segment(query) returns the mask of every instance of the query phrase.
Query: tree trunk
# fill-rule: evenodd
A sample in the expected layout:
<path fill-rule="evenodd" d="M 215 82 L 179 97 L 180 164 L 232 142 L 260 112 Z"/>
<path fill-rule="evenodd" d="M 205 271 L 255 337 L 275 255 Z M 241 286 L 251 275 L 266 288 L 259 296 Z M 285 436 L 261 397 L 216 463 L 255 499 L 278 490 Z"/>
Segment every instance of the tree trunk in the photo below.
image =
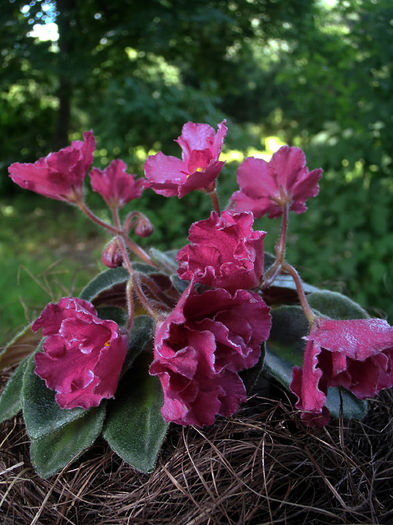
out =
<path fill-rule="evenodd" d="M 59 36 L 59 62 L 58 79 L 59 83 L 58 88 L 57 95 L 59 103 L 57 121 L 54 137 L 54 149 L 57 150 L 68 145 L 69 141 L 69 134 L 71 123 L 71 105 L 73 88 L 72 77 L 74 47 L 72 34 L 75 29 L 75 17 L 76 13 L 75 6 L 75 0 L 56 0 L 57 17 L 57 21 Z"/>

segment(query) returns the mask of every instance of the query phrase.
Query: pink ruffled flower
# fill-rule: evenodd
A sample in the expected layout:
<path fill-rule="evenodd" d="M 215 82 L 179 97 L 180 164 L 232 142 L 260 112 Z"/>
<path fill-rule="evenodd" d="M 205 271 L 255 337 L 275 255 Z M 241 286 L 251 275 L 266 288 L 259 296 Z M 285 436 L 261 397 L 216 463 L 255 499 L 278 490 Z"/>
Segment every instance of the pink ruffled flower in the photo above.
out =
<path fill-rule="evenodd" d="M 302 418 L 306 424 L 323 426 L 329 422 L 329 412 L 325 405 L 328 387 L 341 386 L 351 392 L 360 399 L 375 396 L 380 390 L 393 386 L 393 329 L 386 321 L 378 319 L 362 319 L 360 320 L 320 320 L 319 327 L 312 330 L 306 338 L 307 342 L 304 355 L 303 369 L 294 366 L 292 382 L 290 386 L 292 392 L 299 398 L 295 406 L 303 411 Z"/>
<path fill-rule="evenodd" d="M 97 168 L 93 168 L 90 173 L 91 184 L 94 191 L 100 194 L 110 208 L 122 207 L 130 201 L 141 197 L 143 189 L 144 179 L 139 179 L 135 180 L 136 175 L 126 173 L 127 165 L 120 158 L 112 161 L 108 167 L 103 171 Z"/>
<path fill-rule="evenodd" d="M 309 198 L 317 195 L 319 191 L 318 182 L 322 175 L 323 169 L 316 169 L 310 172 L 306 166 L 306 160 L 303 151 L 296 147 L 283 146 L 274 154 L 269 163 L 262 159 L 252 157 L 245 159 L 238 169 L 237 174 L 237 179 L 240 189 L 232 195 L 235 211 L 252 211 L 257 218 L 267 214 L 271 218 L 280 216 L 286 204 L 290 203 L 290 210 L 299 213 L 306 211 L 305 201 Z"/>
<path fill-rule="evenodd" d="M 200 426 L 214 424 L 216 415 L 231 416 L 246 399 L 246 391 L 238 372 L 255 365 L 260 357 L 261 343 L 268 338 L 271 326 L 269 308 L 256 293 L 238 289 L 234 295 L 223 289 L 206 290 L 201 295 L 193 290 L 193 281 L 186 289 L 172 313 L 162 322 L 157 324 L 155 337 L 154 360 L 150 368 L 150 375 L 157 375 L 160 379 L 164 393 L 164 404 L 162 408 L 162 415 L 167 422 L 171 421 L 179 424 Z"/>
<path fill-rule="evenodd" d="M 9 173 L 12 180 L 21 187 L 35 192 L 50 198 L 74 203 L 83 197 L 83 183 L 87 172 L 91 165 L 95 148 L 95 140 L 92 131 L 84 132 L 84 141 L 73 141 L 71 145 L 57 152 L 51 153 L 44 158 L 40 159 L 34 163 L 13 163 L 9 168 Z"/>
<path fill-rule="evenodd" d="M 226 120 L 218 124 L 217 134 L 210 125 L 187 122 L 183 127 L 181 136 L 176 141 L 182 149 L 182 160 L 172 156 L 165 155 L 161 152 L 148 158 L 145 163 L 145 174 L 148 181 L 145 187 L 150 187 L 157 193 L 166 197 L 176 196 L 180 198 L 194 190 L 201 190 L 212 191 L 215 186 L 215 181 L 225 163 L 218 160 L 220 155 L 224 139 L 227 133 Z"/>
<path fill-rule="evenodd" d="M 35 373 L 44 380 L 48 388 L 56 391 L 56 401 L 62 409 L 70 409 L 76 407 L 89 408 L 98 405 L 103 398 L 112 398 L 116 390 L 126 353 L 127 343 L 127 337 L 121 334 L 118 325 L 112 321 L 100 319 L 91 303 L 77 298 L 63 298 L 56 304 L 49 304 L 32 326 L 33 332 L 43 328 L 43 335 L 47 336 L 43 345 L 44 353 L 36 353 L 35 360 L 36 365 Z"/>
<path fill-rule="evenodd" d="M 197 282 L 234 291 L 240 288 L 247 289 L 256 287 L 260 281 L 263 271 L 264 264 L 263 241 L 266 233 L 262 231 L 252 231 L 253 219 L 252 213 L 234 213 L 230 211 L 224 211 L 220 217 L 214 210 L 209 219 L 196 222 L 191 226 L 188 237 L 191 244 L 181 249 L 177 256 L 179 264 L 178 274 L 181 279 L 190 280 L 194 277 Z"/>

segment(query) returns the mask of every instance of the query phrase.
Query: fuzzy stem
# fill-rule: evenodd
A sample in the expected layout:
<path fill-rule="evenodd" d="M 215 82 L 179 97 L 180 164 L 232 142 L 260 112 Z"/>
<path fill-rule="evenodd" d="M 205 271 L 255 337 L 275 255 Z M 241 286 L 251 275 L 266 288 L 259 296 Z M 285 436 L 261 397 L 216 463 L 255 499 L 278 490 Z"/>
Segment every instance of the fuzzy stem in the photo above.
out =
<path fill-rule="evenodd" d="M 123 232 L 121 232 L 121 228 L 118 229 L 109 224 L 104 221 L 103 221 L 98 217 L 87 207 L 86 203 L 82 200 L 77 200 L 76 204 L 82 212 L 94 222 L 100 226 L 104 228 L 110 232 L 115 235 L 119 235 Z"/>
<path fill-rule="evenodd" d="M 131 239 L 130 239 L 121 226 L 118 208 L 113 208 L 112 211 L 113 216 L 116 227 L 119 228 L 121 237 L 129 249 L 135 254 L 143 261 L 149 265 L 158 268 L 158 266 L 142 248 L 136 243 Z"/>
<path fill-rule="evenodd" d="M 142 305 L 148 313 L 155 321 L 159 320 L 161 316 L 159 312 L 155 311 L 151 306 L 149 302 L 142 289 L 139 279 L 135 273 L 133 276 L 133 283 L 134 289 Z"/>
<path fill-rule="evenodd" d="M 284 262 L 282 265 L 282 270 L 291 275 L 295 283 L 299 301 L 305 315 L 309 322 L 311 327 L 316 323 L 317 317 L 312 311 L 307 300 L 303 287 L 301 279 L 298 273 L 294 267 L 289 264 Z"/>
<path fill-rule="evenodd" d="M 281 232 L 279 241 L 275 244 L 276 259 L 272 266 L 268 269 L 263 278 L 262 288 L 266 288 L 270 286 L 276 278 L 280 272 L 285 259 L 286 243 L 286 238 L 288 227 L 289 213 L 290 203 L 286 203 L 283 207 L 283 212 L 281 226 Z"/>
<path fill-rule="evenodd" d="M 131 332 L 133 327 L 134 321 L 134 310 L 133 289 L 133 281 L 131 277 L 127 282 L 126 291 L 127 306 L 128 318 L 127 329 L 128 327 L 129 332 Z"/>
<path fill-rule="evenodd" d="M 220 216 L 220 208 L 216 191 L 216 189 L 212 190 L 214 191 L 209 192 L 209 194 L 213 204 L 214 209 Z"/>
<path fill-rule="evenodd" d="M 135 254 L 144 262 L 147 264 L 156 268 L 160 268 L 143 249 L 123 232 L 121 232 L 121 236 L 129 249 Z"/>

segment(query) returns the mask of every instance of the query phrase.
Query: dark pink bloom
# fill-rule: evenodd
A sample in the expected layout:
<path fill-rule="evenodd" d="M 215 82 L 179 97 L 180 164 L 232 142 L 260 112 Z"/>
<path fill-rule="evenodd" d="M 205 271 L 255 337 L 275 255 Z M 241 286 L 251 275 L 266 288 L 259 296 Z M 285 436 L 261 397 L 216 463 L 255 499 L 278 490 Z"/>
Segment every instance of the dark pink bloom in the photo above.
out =
<path fill-rule="evenodd" d="M 91 165 L 95 148 L 95 140 L 92 131 L 84 132 L 84 141 L 73 141 L 71 145 L 57 152 L 51 153 L 47 156 L 38 160 L 34 163 L 14 163 L 9 168 L 9 174 L 13 181 L 20 186 L 53 199 L 66 201 L 72 203 L 77 201 L 83 197 L 83 183 L 87 172 Z"/>
<path fill-rule="evenodd" d="M 302 418 L 307 424 L 324 426 L 329 420 L 329 414 L 325 404 L 328 387 L 341 386 L 351 392 L 360 399 L 374 396 L 382 389 L 393 386 L 393 329 L 386 321 L 378 319 L 344 320 L 328 320 L 322 319 L 319 323 L 319 327 L 312 330 L 306 338 L 307 342 L 304 355 L 303 369 L 294 366 L 292 382 L 290 388 L 298 397 L 296 407 L 303 411 Z"/>
<path fill-rule="evenodd" d="M 103 398 L 112 398 L 116 390 L 126 353 L 127 343 L 127 337 L 121 334 L 118 326 L 115 322 L 99 318 L 94 308 L 89 302 L 75 298 L 63 298 L 56 304 L 49 304 L 32 326 L 33 332 L 43 327 L 43 335 L 47 336 L 43 345 L 44 353 L 36 353 L 35 360 L 36 366 L 35 373 L 45 381 L 47 387 L 56 391 L 56 401 L 62 409 L 70 409 L 76 407 L 89 408 L 98 405 Z"/>
<path fill-rule="evenodd" d="M 145 174 L 148 180 L 146 187 L 150 187 L 157 193 L 166 197 L 175 196 L 181 198 L 193 190 L 201 190 L 212 191 L 215 186 L 215 181 L 225 163 L 218 160 L 220 155 L 224 139 L 227 133 L 226 120 L 218 124 L 217 134 L 210 125 L 187 122 L 183 127 L 181 136 L 176 140 L 182 149 L 182 160 L 172 156 L 167 156 L 160 152 L 153 156 L 149 156 L 145 163 Z"/>
<path fill-rule="evenodd" d="M 280 216 L 286 204 L 289 203 L 292 211 L 299 213 L 306 211 L 305 201 L 309 198 L 317 195 L 319 191 L 318 181 L 322 175 L 322 169 L 316 169 L 310 172 L 306 166 L 306 160 L 303 151 L 296 147 L 282 146 L 273 156 L 269 163 L 262 159 L 249 157 L 238 167 L 237 178 L 240 189 L 232 195 L 235 211 L 252 211 L 257 218 L 267 214 L 271 218 Z"/>
<path fill-rule="evenodd" d="M 108 167 L 103 171 L 97 168 L 93 168 L 90 173 L 91 183 L 93 190 L 101 195 L 109 207 L 114 208 L 121 207 L 134 199 L 140 198 L 142 194 L 144 179 L 139 179 L 135 180 L 136 175 L 126 173 L 127 166 L 120 158 L 112 161 Z"/>
<path fill-rule="evenodd" d="M 209 219 L 196 222 L 191 226 L 188 237 L 191 244 L 181 249 L 176 257 L 179 263 L 178 275 L 181 279 L 190 280 L 194 277 L 197 282 L 234 291 L 240 288 L 249 289 L 257 286 L 262 276 L 264 263 L 263 242 L 266 233 L 262 231 L 253 231 L 252 227 L 254 219 L 252 213 L 234 213 L 230 211 L 224 211 L 220 217 L 214 210 Z"/>
<path fill-rule="evenodd" d="M 246 400 L 246 391 L 238 372 L 255 365 L 260 357 L 261 343 L 267 339 L 270 332 L 271 323 L 269 309 L 260 296 L 252 292 L 238 289 L 233 296 L 224 289 L 207 290 L 200 294 L 193 290 L 193 281 L 186 289 L 172 313 L 163 321 L 157 324 L 155 337 L 154 360 L 150 368 L 150 374 L 159 376 L 164 392 L 164 404 L 162 408 L 162 414 L 165 420 L 184 425 L 193 425 L 200 426 L 213 424 L 217 415 L 230 416 L 237 410 L 240 404 Z"/>

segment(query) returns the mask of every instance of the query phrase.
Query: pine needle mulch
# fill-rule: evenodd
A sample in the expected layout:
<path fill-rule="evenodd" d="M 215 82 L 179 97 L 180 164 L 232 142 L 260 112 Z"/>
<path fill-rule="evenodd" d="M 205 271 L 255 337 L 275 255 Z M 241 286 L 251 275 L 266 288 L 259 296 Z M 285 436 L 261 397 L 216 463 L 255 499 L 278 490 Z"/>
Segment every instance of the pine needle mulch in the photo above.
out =
<path fill-rule="evenodd" d="M 0 524 L 77 525 L 155 525 L 310 524 L 393 524 L 393 391 L 382 392 L 372 403 L 369 414 L 363 422 L 334 421 L 324 429 L 307 429 L 302 425 L 290 398 L 275 384 L 272 399 L 255 396 L 231 419 L 219 418 L 215 425 L 200 430 L 172 425 L 153 474 L 147 475 L 136 472 L 111 451 L 103 439 L 99 439 L 94 446 L 60 474 L 47 480 L 38 479 L 29 461 L 29 445 L 20 416 L 0 426 Z"/>

